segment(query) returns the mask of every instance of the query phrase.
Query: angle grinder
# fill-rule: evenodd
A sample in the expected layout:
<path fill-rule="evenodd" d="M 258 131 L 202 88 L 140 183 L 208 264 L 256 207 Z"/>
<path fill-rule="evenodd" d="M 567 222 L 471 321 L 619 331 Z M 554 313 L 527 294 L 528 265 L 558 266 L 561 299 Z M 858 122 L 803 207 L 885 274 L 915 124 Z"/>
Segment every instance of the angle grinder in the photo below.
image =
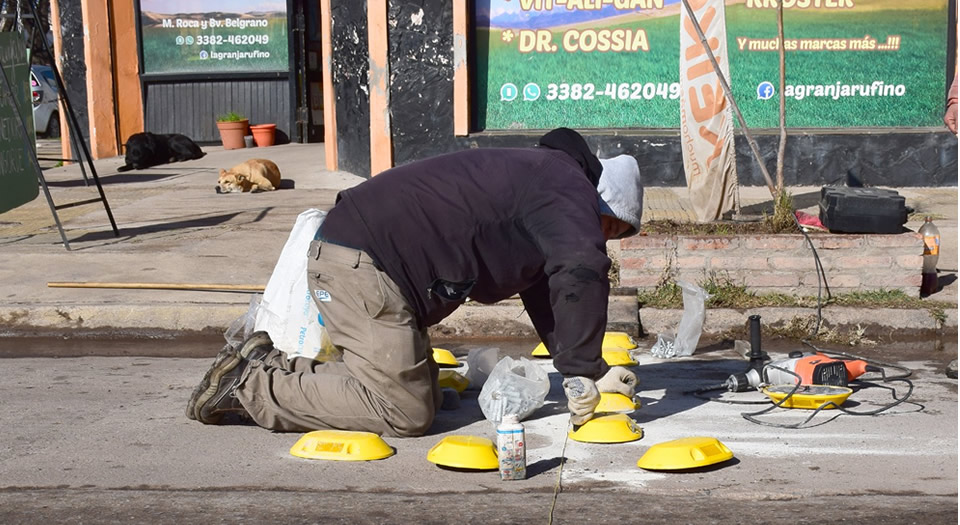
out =
<path fill-rule="evenodd" d="M 787 359 L 766 363 L 769 358 L 760 348 L 760 335 L 759 316 L 750 316 L 751 345 L 750 364 L 744 372 L 732 375 L 724 382 L 724 387 L 730 392 L 742 392 L 759 388 L 764 384 L 785 384 L 820 385 L 846 387 L 850 382 L 867 372 L 883 372 L 882 368 L 870 364 L 863 360 L 844 360 L 831 357 L 819 352 L 790 352 Z"/>

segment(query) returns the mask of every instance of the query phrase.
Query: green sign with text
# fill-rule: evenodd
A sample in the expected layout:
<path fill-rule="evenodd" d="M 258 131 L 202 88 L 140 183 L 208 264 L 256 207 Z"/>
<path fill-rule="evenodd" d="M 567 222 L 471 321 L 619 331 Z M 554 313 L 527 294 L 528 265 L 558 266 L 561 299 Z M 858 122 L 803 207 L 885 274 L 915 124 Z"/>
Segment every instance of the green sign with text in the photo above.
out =
<path fill-rule="evenodd" d="M 623 128 L 678 128 L 680 124 L 680 55 L 696 54 L 702 46 L 680 50 L 680 34 L 694 32 L 693 25 L 681 26 L 681 0 L 476 0 L 474 4 L 476 127 L 480 129 Z M 949 0 L 783 0 L 785 68 L 784 97 L 788 128 L 942 127 L 947 67 Z M 747 125 L 756 128 L 777 128 L 779 121 L 779 58 L 776 0 L 724 0 L 714 2 L 700 23 L 707 26 L 722 6 L 725 14 L 730 85 Z M 689 1 L 699 9 L 706 0 Z M 712 68 L 706 60 L 698 68 Z"/>
<path fill-rule="evenodd" d="M 39 184 L 33 160 L 33 145 L 31 140 L 25 148 L 21 119 L 25 125 L 28 137 L 34 137 L 32 106 L 30 84 L 30 67 L 23 39 L 19 33 L 3 32 L 0 36 L 0 60 L 8 83 L 13 90 L 12 98 L 5 84 L 0 77 L 0 185 L 3 189 L 0 193 L 0 214 L 36 199 L 39 192 Z M 19 107 L 20 115 L 16 115 Z"/>
<path fill-rule="evenodd" d="M 145 74 L 184 73 L 220 73 L 285 71 L 289 70 L 286 2 L 255 0 L 212 0 L 201 2 L 190 0 L 139 0 L 143 64 Z"/>

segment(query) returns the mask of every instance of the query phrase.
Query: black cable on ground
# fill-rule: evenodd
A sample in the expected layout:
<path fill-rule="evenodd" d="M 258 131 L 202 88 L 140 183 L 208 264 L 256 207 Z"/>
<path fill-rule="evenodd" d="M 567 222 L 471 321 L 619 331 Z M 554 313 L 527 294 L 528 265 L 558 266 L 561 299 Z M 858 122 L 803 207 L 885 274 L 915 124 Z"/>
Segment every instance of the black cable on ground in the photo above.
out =
<path fill-rule="evenodd" d="M 682 392 L 686 395 L 691 395 L 699 399 L 714 402 L 729 404 L 754 405 L 765 404 L 769 403 L 769 400 L 754 400 L 746 401 L 742 400 L 724 399 L 706 396 L 705 393 L 721 390 L 727 391 L 728 389 L 727 383 L 721 383 L 719 384 L 711 385 L 688 391 Z"/>
<path fill-rule="evenodd" d="M 802 422 L 791 425 L 772 423 L 759 420 L 754 417 L 761 415 L 781 406 L 799 389 L 799 384 L 785 397 L 779 402 L 768 408 L 758 412 L 741 414 L 744 419 L 760 425 L 781 428 L 795 429 L 800 428 L 811 428 L 825 424 L 844 414 L 856 416 L 864 416 L 877 415 L 906 401 L 912 393 L 914 387 L 912 382 L 907 379 L 890 379 L 889 381 L 905 382 L 908 386 L 908 392 L 901 398 L 897 398 L 895 389 L 888 387 L 892 392 L 894 402 L 874 410 L 859 412 L 846 409 L 832 401 L 825 403 L 816 409 Z M 819 412 L 833 407 L 838 410 L 837 414 L 826 420 L 813 425 L 804 426 L 816 416 Z M 915 403 L 921 411 L 924 406 Z"/>
<path fill-rule="evenodd" d="M 883 382 L 902 382 L 907 384 L 909 391 L 902 397 L 897 397 L 896 388 L 871 382 L 860 382 L 860 387 L 869 385 L 887 389 L 891 391 L 894 402 L 872 410 L 862 411 L 855 411 L 847 409 L 832 401 L 827 402 L 818 407 L 804 420 L 795 424 L 784 424 L 772 423 L 760 420 L 756 417 L 770 412 L 787 404 L 802 386 L 800 376 L 794 372 L 774 365 L 767 365 L 772 368 L 791 375 L 795 378 L 796 382 L 790 392 L 784 397 L 767 408 L 756 412 L 745 412 L 740 415 L 745 419 L 759 425 L 791 429 L 810 428 L 830 422 L 843 414 L 858 416 L 877 415 L 907 401 L 912 394 L 914 387 L 912 382 L 906 379 L 912 372 L 908 369 L 901 366 L 868 359 L 838 351 L 823 351 L 807 341 L 802 341 L 807 345 L 824 354 L 834 354 L 847 357 L 851 359 L 859 359 L 906 371 L 904 375 L 887 377 L 884 368 L 880 370 Z M 704 394 L 721 390 L 729 390 L 727 382 L 700 387 L 683 393 L 708 401 L 729 404 L 765 404 L 773 402 L 768 400 L 760 401 L 753 401 L 729 400 L 709 397 Z M 832 417 L 816 424 L 806 425 L 823 410 L 835 409 L 839 411 Z M 916 403 L 910 403 L 918 407 L 918 411 L 924 409 L 923 405 Z M 765 384 L 767 378 L 764 372 L 763 377 Z"/>

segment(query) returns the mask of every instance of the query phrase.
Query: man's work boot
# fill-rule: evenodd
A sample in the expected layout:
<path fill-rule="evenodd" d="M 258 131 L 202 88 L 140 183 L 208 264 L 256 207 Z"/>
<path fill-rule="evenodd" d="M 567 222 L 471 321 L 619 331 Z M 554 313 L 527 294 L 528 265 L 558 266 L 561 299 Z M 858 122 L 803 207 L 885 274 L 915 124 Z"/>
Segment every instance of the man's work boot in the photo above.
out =
<path fill-rule="evenodd" d="M 239 352 L 241 358 L 248 361 L 257 360 L 262 360 L 274 348 L 273 343 L 269 335 L 266 331 L 257 331 L 250 336 L 240 347 Z"/>
<path fill-rule="evenodd" d="M 232 349 L 224 357 L 216 362 L 195 391 L 188 405 L 194 406 L 194 418 L 206 424 L 218 424 L 226 415 L 233 415 L 243 417 L 247 416 L 247 412 L 235 396 L 235 390 L 247 365 L 248 361 L 242 359 L 238 351 Z"/>
<path fill-rule="evenodd" d="M 190 397 L 186 409 L 186 416 L 192 420 L 196 419 L 195 408 L 196 401 L 203 391 L 209 388 L 211 375 L 213 371 L 223 366 L 224 361 L 228 359 L 232 359 L 236 352 L 233 346 L 228 343 L 222 348 L 216 356 L 214 361 L 210 368 L 206 371 L 199 385 L 195 388 Z"/>

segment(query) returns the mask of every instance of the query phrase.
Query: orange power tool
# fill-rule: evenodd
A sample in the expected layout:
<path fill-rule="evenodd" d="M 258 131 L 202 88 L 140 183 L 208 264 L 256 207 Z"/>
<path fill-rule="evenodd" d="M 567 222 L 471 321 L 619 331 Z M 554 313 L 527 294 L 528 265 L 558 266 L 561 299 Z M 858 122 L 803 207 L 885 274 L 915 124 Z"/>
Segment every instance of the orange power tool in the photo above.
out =
<path fill-rule="evenodd" d="M 798 375 L 800 384 L 805 385 L 825 385 L 846 387 L 850 382 L 867 372 L 882 372 L 881 368 L 869 364 L 863 360 L 843 360 L 834 358 L 821 353 L 790 352 L 788 359 L 770 363 L 764 367 L 764 382 L 771 384 L 796 384 Z M 793 372 L 796 376 L 784 371 Z"/>
<path fill-rule="evenodd" d="M 850 382 L 867 372 L 883 372 L 882 368 L 869 364 L 863 360 L 843 360 L 834 358 L 821 353 L 806 353 L 795 351 L 790 353 L 788 359 L 773 362 L 762 366 L 762 375 L 754 367 L 743 373 L 731 375 L 722 386 L 730 391 L 743 392 L 764 384 L 778 385 L 783 384 L 797 384 L 797 375 L 801 385 L 822 385 L 846 387 Z"/>

